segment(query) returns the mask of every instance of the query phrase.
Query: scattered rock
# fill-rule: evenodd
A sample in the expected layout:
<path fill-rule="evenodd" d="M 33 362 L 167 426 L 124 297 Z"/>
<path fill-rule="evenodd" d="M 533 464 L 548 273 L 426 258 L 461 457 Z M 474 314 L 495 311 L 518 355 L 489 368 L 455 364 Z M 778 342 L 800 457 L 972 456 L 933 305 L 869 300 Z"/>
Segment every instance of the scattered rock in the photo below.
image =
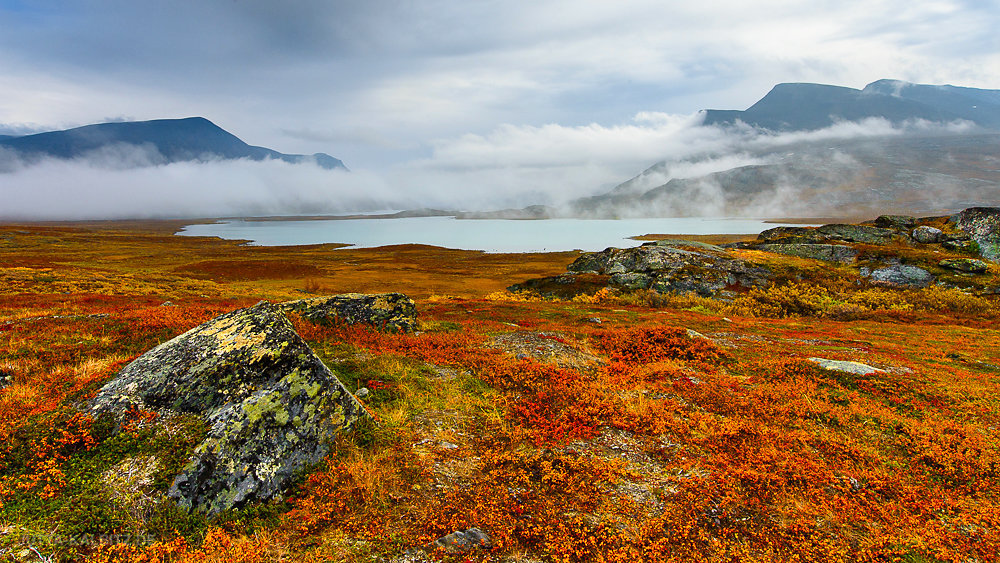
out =
<path fill-rule="evenodd" d="M 969 273 L 985 273 L 990 265 L 983 261 L 969 258 L 959 258 L 957 259 L 946 259 L 942 260 L 937 264 L 942 268 Z"/>
<path fill-rule="evenodd" d="M 369 395 L 370 393 L 369 389 L 365 387 L 360 387 L 362 388 L 359 388 L 355 394 L 354 394 L 356 398 L 363 398 Z"/>
<path fill-rule="evenodd" d="M 366 294 L 351 293 L 337 295 L 311 298 L 281 303 L 282 310 L 295 312 L 316 324 L 343 322 L 350 324 L 363 323 L 386 329 L 410 332 L 416 329 L 416 308 L 412 299 L 400 293 Z"/>
<path fill-rule="evenodd" d="M 915 287 L 925 287 L 934 282 L 935 278 L 930 272 L 921 268 L 913 266 L 897 264 L 883 268 L 872 270 L 868 268 L 860 268 L 861 275 L 870 279 L 873 283 L 885 285 Z"/>
<path fill-rule="evenodd" d="M 818 260 L 842 263 L 849 263 L 854 261 L 859 252 L 850 246 L 831 244 L 813 244 L 762 244 L 755 247 L 756 249 L 774 253 Z"/>
<path fill-rule="evenodd" d="M 815 357 L 809 357 L 808 361 L 815 363 L 824 369 L 859 375 L 866 375 L 874 373 L 885 373 L 886 370 L 884 370 L 858 362 L 833 360 Z"/>
<path fill-rule="evenodd" d="M 2 390 L 9 386 L 13 383 L 13 374 L 5 370 L 0 370 L 0 390 Z"/>
<path fill-rule="evenodd" d="M 919 226 L 912 231 L 911 236 L 914 241 L 924 244 L 932 244 L 941 242 L 943 233 L 941 229 L 928 226 Z"/>
<path fill-rule="evenodd" d="M 951 218 L 957 227 L 969 235 L 971 239 L 977 243 L 982 257 L 992 261 L 1000 260 L 1000 207 L 975 207 L 964 210 Z"/>
<path fill-rule="evenodd" d="M 438 549 L 443 550 L 447 553 L 465 553 L 477 549 L 487 549 L 493 546 L 489 536 L 476 527 L 463 531 L 456 531 L 436 540 L 424 547 L 427 549 L 436 550 Z"/>
<path fill-rule="evenodd" d="M 184 507 L 212 514 L 274 497 L 303 468 L 322 459 L 329 451 L 329 439 L 367 417 L 365 410 L 296 333 L 277 305 L 263 303 L 222 315 L 143 354 L 127 366 L 100 390 L 92 403 L 93 412 L 122 414 L 133 408 L 167 413 L 180 412 L 204 415 L 209 427 L 207 438 L 195 448 L 194 455 L 174 481 L 168 494 Z"/>

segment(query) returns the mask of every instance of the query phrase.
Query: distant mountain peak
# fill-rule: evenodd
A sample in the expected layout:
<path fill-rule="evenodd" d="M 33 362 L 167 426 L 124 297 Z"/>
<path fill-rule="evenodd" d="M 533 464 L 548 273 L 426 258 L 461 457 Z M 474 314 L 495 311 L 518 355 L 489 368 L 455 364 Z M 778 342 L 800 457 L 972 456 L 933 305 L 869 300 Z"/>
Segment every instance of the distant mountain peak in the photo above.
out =
<path fill-rule="evenodd" d="M 746 110 L 706 110 L 704 125 L 728 125 L 739 121 L 759 128 L 779 131 L 812 130 L 827 127 L 839 121 L 856 121 L 869 118 L 880 118 L 896 123 L 917 119 L 935 122 L 969 121 L 985 129 L 1000 130 L 1000 90 L 990 90 L 944 85 L 926 85 L 891 79 L 881 79 L 869 84 L 862 90 L 847 87 L 812 83 L 781 83 L 776 85 L 762 98 Z"/>
<path fill-rule="evenodd" d="M 173 162 L 242 159 L 258 160 L 273 159 L 294 163 L 313 162 L 324 169 L 346 169 L 342 161 L 324 153 L 309 155 L 285 154 L 268 148 L 250 145 L 204 117 L 196 116 L 187 118 L 93 124 L 66 130 L 0 139 L 0 147 L 14 151 L 23 159 L 30 161 L 45 157 L 65 159 L 82 158 L 96 151 L 113 146 L 130 145 L 146 150 L 154 149 L 160 160 L 152 164 L 164 164 Z"/>

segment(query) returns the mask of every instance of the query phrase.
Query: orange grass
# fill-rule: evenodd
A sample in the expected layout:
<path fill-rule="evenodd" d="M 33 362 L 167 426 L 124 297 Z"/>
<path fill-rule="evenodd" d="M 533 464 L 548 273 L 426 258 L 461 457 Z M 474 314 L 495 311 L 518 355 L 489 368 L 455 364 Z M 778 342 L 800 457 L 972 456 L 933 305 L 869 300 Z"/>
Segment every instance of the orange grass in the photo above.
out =
<path fill-rule="evenodd" d="M 417 297 L 424 330 L 415 334 L 384 334 L 362 326 L 316 326 L 293 317 L 296 328 L 338 371 L 372 386 L 369 407 L 383 425 L 344 440 L 269 516 L 246 515 L 201 524 L 194 532 L 160 529 L 150 542 L 100 542 L 67 549 L 55 543 L 40 549 L 66 561 L 294 561 L 387 559 L 458 529 L 479 526 L 494 540 L 492 549 L 455 556 L 432 552 L 438 559 L 484 561 L 521 556 L 556 561 L 992 561 L 1000 557 L 1000 400 L 1000 332 L 980 301 L 940 289 L 898 294 L 870 288 L 846 294 L 843 286 L 813 289 L 797 287 L 745 297 L 719 316 L 703 300 L 664 300 L 661 308 L 609 294 L 566 302 L 500 298 L 491 292 L 572 261 L 568 254 L 517 258 L 414 247 L 349 252 L 322 247 L 269 249 L 88 226 L 80 229 L 28 227 L 17 249 L 0 246 L 1 274 L 16 283 L 0 293 L 0 371 L 13 382 L 0 392 L 0 514 L 4 528 L 51 535 L 66 527 L 55 514 L 29 518 L 17 508 L 27 494 L 54 500 L 79 490 L 74 471 L 109 439 L 75 408 L 132 357 L 216 315 L 267 298 L 278 300 L 300 296 L 302 288 L 373 291 L 407 289 Z M 596 350 L 606 363 L 581 370 L 548 364 L 486 345 L 493 334 L 529 330 L 550 334 L 539 339 Z M 863 376 L 822 370 L 804 359 L 813 356 L 858 361 L 886 370 Z M 829 308 L 831 293 L 869 311 L 849 322 Z M 287 260 L 289 276 L 304 264 L 303 279 L 264 275 L 259 264 Z M 154 522 L 129 522 L 86 530 L 111 537 Z M 758 318 L 768 306 L 783 316 L 811 306 L 821 313 L 812 317 Z M 23 550 L 30 545 L 0 534 L 0 549 Z M 201 265 L 186 269 L 187 256 L 198 256 Z M 445 368 L 464 375 L 443 377 L 433 371 Z"/>

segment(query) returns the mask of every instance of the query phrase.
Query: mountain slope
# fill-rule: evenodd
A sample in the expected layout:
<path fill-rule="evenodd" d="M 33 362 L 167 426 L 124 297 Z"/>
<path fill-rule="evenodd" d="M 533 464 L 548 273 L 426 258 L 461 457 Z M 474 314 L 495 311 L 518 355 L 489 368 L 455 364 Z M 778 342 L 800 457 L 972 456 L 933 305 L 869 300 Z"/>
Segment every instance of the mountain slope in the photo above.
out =
<path fill-rule="evenodd" d="M 572 216 L 595 217 L 748 216 L 851 216 L 892 212 L 919 214 L 936 214 L 969 207 L 997 205 L 1000 189 L 1000 134 L 984 133 L 975 135 L 894 136 L 792 143 L 751 154 L 753 164 L 693 177 L 671 177 L 671 162 L 660 162 L 608 193 L 572 202 L 564 212 Z M 644 178 L 669 179 L 659 185 L 650 186 Z"/>
<path fill-rule="evenodd" d="M 68 159 L 85 157 L 94 152 L 111 147 L 134 146 L 144 150 L 155 149 L 151 156 L 151 164 L 163 164 L 173 162 L 244 158 L 257 161 L 268 159 L 275 159 L 293 163 L 312 161 L 322 168 L 330 169 L 345 168 L 341 161 L 322 152 L 311 155 L 284 154 L 267 148 L 249 145 L 205 118 L 193 117 L 182 119 L 167 119 L 137 122 L 120 122 L 89 125 L 77 128 L 4 139 L 0 138 L 0 147 L 16 151 L 22 159 L 30 161 L 45 157 Z"/>
<path fill-rule="evenodd" d="M 922 85 L 893 80 L 879 80 L 868 85 L 862 90 L 838 86 L 804 83 L 792 83 L 778 84 L 763 98 L 746 110 L 705 110 L 704 125 L 728 125 L 739 121 L 760 128 L 779 131 L 814 130 L 829 126 L 839 121 L 855 121 L 867 118 L 883 118 L 895 123 L 916 119 L 940 122 L 967 120 L 985 128 L 1000 128 L 1000 91 L 948 86 Z"/>

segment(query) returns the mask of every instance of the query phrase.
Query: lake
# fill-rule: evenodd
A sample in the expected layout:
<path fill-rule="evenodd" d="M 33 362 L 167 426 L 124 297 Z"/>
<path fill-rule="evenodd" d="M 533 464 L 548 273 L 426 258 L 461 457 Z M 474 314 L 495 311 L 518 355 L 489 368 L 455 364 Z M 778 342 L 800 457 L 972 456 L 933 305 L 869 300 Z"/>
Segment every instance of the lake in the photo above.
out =
<path fill-rule="evenodd" d="M 610 247 L 633 247 L 642 243 L 628 237 L 654 233 L 685 234 L 753 234 L 781 225 L 758 219 L 692 218 L 624 219 L 619 220 L 577 219 L 515 220 L 459 220 L 452 217 L 420 217 L 416 218 L 312 220 L 227 220 L 209 224 L 188 225 L 176 234 L 184 236 L 208 236 L 234 240 L 250 240 L 252 245 L 275 246 L 338 243 L 350 244 L 354 248 L 366 248 L 409 243 L 496 253 L 522 253 L 578 250 L 597 251 Z"/>

